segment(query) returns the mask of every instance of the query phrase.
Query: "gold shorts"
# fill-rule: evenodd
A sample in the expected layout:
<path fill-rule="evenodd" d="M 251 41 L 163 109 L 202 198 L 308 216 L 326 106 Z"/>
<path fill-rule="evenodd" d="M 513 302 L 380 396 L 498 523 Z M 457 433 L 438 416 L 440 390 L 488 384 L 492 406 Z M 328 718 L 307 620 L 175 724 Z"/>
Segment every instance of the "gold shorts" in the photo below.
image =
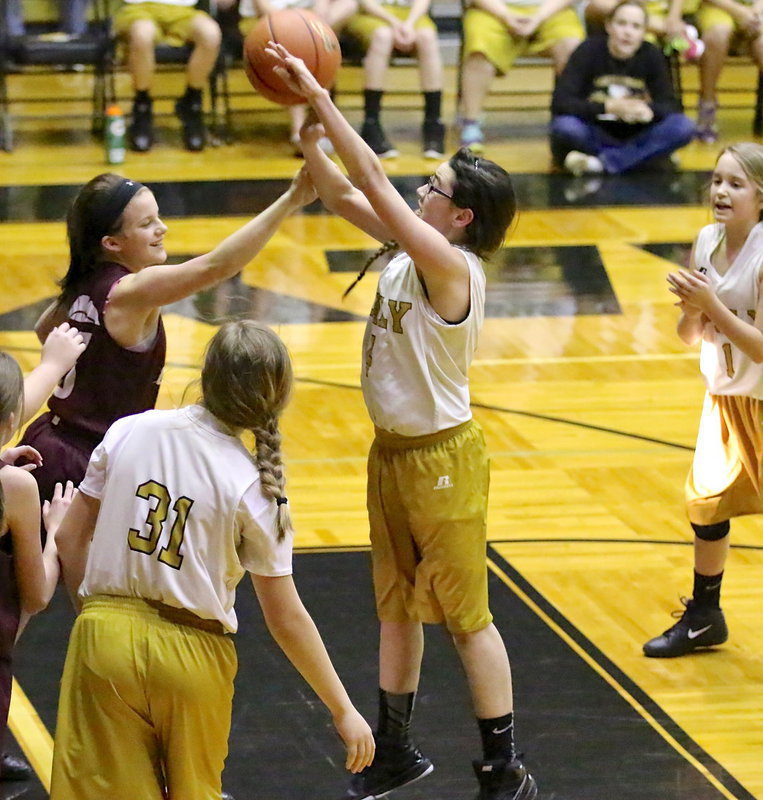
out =
<path fill-rule="evenodd" d="M 529 39 L 514 37 L 499 19 L 490 13 L 474 7 L 468 7 L 464 14 L 463 21 L 463 58 L 467 57 L 473 53 L 481 53 L 494 65 L 499 75 L 507 73 L 517 58 L 527 54 L 533 55 L 544 54 L 555 44 L 564 39 L 574 38 L 582 42 L 585 37 L 585 32 L 577 13 L 571 8 L 564 9 L 543 22 Z M 528 16 L 534 12 L 535 7 L 508 5 L 507 10 L 518 15 Z"/>
<path fill-rule="evenodd" d="M 71 634 L 62 680 L 56 730 L 50 797 L 54 800 L 80 800 L 84 798 L 107 798 L 111 800 L 160 800 L 164 797 L 220 800 L 221 776 L 228 747 L 234 679 L 238 665 L 232 637 L 223 635 L 220 622 L 198 620 L 194 625 L 192 616 L 135 598 L 97 596 L 87 599 Z"/>
<path fill-rule="evenodd" d="M 191 28 L 193 20 L 198 14 L 210 16 L 194 7 L 168 5 L 163 3 L 144 2 L 135 4 L 124 3 L 114 16 L 114 30 L 117 36 L 126 37 L 133 23 L 147 19 L 153 21 L 157 26 L 161 35 L 160 42 L 173 46 L 181 46 L 191 40 Z"/>
<path fill-rule="evenodd" d="M 408 622 L 445 623 L 450 633 L 468 633 L 483 629 L 493 620 L 488 605 L 486 554 L 486 521 L 489 483 L 489 464 L 482 430 L 476 422 L 470 421 L 451 429 L 423 437 L 403 437 L 378 430 L 369 454 L 367 500 L 370 526 L 374 586 L 379 619 L 388 622 Z"/>
<path fill-rule="evenodd" d="M 760 494 L 763 483 L 763 401 L 751 397 L 711 395 L 705 396 L 693 464 L 686 482 L 685 490 L 689 519 L 697 525 L 710 525 L 743 515 L 763 513 L 763 499 Z"/>
<path fill-rule="evenodd" d="M 697 25 L 701 33 L 703 33 L 711 28 L 718 26 L 730 29 L 736 33 L 740 33 L 741 29 L 738 22 L 727 11 L 707 3 L 702 3 L 696 14 Z"/>
<path fill-rule="evenodd" d="M 351 16 L 342 32 L 357 40 L 364 50 L 370 45 L 373 32 L 379 28 L 387 26 L 386 22 L 379 17 L 369 14 L 360 13 Z M 384 9 L 392 15 L 404 21 L 409 16 L 410 8 L 393 5 L 383 5 Z M 425 28 L 436 30 L 436 25 L 429 15 L 424 14 L 417 21 L 413 27 L 418 30 Z"/>

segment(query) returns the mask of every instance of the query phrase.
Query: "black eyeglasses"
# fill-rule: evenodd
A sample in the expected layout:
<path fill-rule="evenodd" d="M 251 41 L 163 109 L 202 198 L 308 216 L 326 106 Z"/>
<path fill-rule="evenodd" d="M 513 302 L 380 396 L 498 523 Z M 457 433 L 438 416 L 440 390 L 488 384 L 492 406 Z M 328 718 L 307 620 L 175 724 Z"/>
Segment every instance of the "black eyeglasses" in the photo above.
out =
<path fill-rule="evenodd" d="M 453 196 L 446 193 L 440 189 L 435 186 L 433 182 L 434 180 L 434 175 L 428 179 L 427 186 L 427 194 L 434 192 L 452 201 Z"/>

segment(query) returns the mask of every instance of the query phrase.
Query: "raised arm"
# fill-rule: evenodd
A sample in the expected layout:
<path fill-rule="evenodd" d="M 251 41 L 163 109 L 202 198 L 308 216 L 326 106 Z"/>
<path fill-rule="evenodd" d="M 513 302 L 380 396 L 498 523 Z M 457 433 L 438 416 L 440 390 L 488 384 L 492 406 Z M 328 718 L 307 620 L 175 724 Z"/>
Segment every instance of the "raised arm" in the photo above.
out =
<path fill-rule="evenodd" d="M 21 424 L 25 424 L 33 417 L 50 395 L 60 380 L 74 365 L 86 346 L 83 338 L 76 328 L 70 327 L 67 322 L 63 322 L 48 333 L 44 341 L 39 365 L 32 370 L 24 379 L 24 403 Z"/>
<path fill-rule="evenodd" d="M 293 57 L 281 45 L 273 44 L 273 54 L 281 59 L 282 67 L 277 67 L 280 77 L 290 83 L 292 88 L 304 96 L 315 112 L 347 170 L 351 183 L 365 195 L 374 211 L 388 232 L 412 258 L 429 287 L 431 281 L 444 284 L 454 281 L 463 282 L 468 275 L 468 267 L 462 253 L 452 246 L 445 236 L 418 216 L 407 204 L 388 179 L 378 158 L 352 127 L 332 101 L 328 92 L 320 86 L 301 60 Z"/>
<path fill-rule="evenodd" d="M 301 137 L 305 162 L 319 196 L 325 207 L 334 214 L 342 217 L 377 240 L 382 242 L 391 238 L 390 231 L 380 219 L 364 194 L 356 188 L 319 146 L 319 141 L 326 133 L 321 123 L 308 123 L 302 128 Z"/>
<path fill-rule="evenodd" d="M 334 724 L 347 749 L 346 768 L 353 772 L 359 772 L 373 760 L 374 750 L 373 736 L 368 725 L 353 706 L 330 660 L 322 640 L 313 621 L 301 601 L 291 576 L 265 577 L 252 574 L 251 578 L 269 631 L 283 652 L 331 713 Z"/>
<path fill-rule="evenodd" d="M 287 216 L 316 198 L 309 178 L 300 171 L 286 192 L 260 214 L 224 240 L 210 252 L 181 264 L 152 266 L 126 276 L 115 286 L 109 297 L 109 314 L 139 310 L 148 313 L 162 306 L 175 302 L 236 275 L 260 252 Z"/>

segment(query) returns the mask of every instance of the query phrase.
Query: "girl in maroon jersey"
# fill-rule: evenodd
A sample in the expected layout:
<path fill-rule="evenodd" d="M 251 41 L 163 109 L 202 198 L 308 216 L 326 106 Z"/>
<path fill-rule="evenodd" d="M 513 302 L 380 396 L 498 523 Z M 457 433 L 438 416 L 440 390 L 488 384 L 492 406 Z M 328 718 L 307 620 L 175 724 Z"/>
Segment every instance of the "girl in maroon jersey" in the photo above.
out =
<path fill-rule="evenodd" d="M 75 368 L 66 375 L 51 397 L 49 411 L 33 423 L 24 434 L 23 443 L 37 448 L 45 461 L 35 473 L 42 499 L 51 499 L 55 483 L 70 480 L 77 485 L 84 475 L 91 452 L 114 420 L 154 407 L 165 359 L 166 343 L 160 308 L 236 275 L 259 252 L 286 216 L 316 198 L 310 182 L 300 172 L 282 197 L 208 253 L 177 265 L 163 265 L 167 258 L 163 240 L 168 228 L 162 221 L 154 194 L 140 183 L 109 173 L 97 176 L 81 189 L 66 218 L 71 258 L 68 271 L 60 283 L 61 293 L 37 321 L 36 332 L 43 341 L 53 326 L 67 320 L 81 330 L 87 347 Z"/>

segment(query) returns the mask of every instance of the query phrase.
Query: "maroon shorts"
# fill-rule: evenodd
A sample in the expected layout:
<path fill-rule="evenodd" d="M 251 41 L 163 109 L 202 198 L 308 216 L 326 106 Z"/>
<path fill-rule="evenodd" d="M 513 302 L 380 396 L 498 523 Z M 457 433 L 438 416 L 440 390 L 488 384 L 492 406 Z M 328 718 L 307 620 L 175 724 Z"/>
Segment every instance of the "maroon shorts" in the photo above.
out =
<path fill-rule="evenodd" d="M 20 443 L 34 447 L 41 453 L 44 464 L 31 472 L 38 484 L 41 503 L 52 498 L 56 483 L 71 480 L 76 488 L 84 477 L 91 454 L 98 442 L 90 435 L 78 436 L 76 431 L 59 425 L 53 425 L 54 414 L 48 412 L 37 419 L 27 428 Z"/>

